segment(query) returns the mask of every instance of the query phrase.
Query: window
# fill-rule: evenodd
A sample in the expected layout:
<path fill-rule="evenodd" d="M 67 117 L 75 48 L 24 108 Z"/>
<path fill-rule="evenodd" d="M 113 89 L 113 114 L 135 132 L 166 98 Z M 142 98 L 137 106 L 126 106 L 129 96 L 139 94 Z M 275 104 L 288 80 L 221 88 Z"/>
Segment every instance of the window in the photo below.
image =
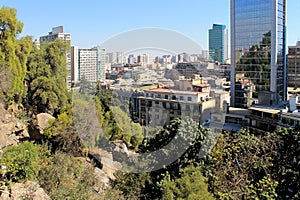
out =
<path fill-rule="evenodd" d="M 192 97 L 188 97 L 188 101 L 192 101 Z"/>
<path fill-rule="evenodd" d="M 186 105 L 185 108 L 186 106 L 186 111 L 190 111 L 190 105 Z"/>

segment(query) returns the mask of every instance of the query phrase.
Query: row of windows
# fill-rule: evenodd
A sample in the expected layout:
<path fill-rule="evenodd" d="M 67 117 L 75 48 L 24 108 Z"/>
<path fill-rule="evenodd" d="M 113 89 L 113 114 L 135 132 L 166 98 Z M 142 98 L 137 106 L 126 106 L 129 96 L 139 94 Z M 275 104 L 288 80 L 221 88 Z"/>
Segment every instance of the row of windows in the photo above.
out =
<path fill-rule="evenodd" d="M 165 95 L 150 93 L 146 93 L 146 97 L 156 98 L 160 98 L 173 100 L 177 100 L 183 101 L 187 100 L 188 101 L 192 101 L 192 97 L 181 96 L 180 95 L 178 100 L 178 97 L 179 96 L 171 95 Z"/>
<path fill-rule="evenodd" d="M 200 109 L 199 105 L 195 105 L 181 104 L 165 102 L 151 101 L 146 101 L 148 102 L 142 101 L 141 102 L 141 111 L 145 112 L 146 111 L 146 107 L 150 108 L 149 111 L 150 112 L 166 112 L 161 109 L 157 108 L 158 106 L 166 109 L 179 110 L 191 111 L 198 112 L 200 111 Z"/>

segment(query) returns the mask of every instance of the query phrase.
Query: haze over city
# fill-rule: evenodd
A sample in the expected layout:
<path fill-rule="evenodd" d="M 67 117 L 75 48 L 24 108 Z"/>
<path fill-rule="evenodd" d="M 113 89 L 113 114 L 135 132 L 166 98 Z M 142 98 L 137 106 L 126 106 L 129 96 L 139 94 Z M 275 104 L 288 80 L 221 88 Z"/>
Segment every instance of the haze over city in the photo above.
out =
<path fill-rule="evenodd" d="M 215 23 L 226 25 L 230 33 L 230 0 L 224 0 L 202 1 L 196 0 L 178 1 L 170 0 L 136 1 L 138 0 L 124 1 L 113 0 L 107 1 L 74 1 L 74 2 L 54 0 L 46 3 L 35 0 L 20 1 L 22 0 L 1 0 L 0 6 L 5 6 L 17 8 L 17 16 L 24 24 L 22 35 L 30 35 L 37 39 L 51 31 L 51 27 L 63 25 L 66 32 L 71 33 L 72 37 L 72 45 L 80 46 L 78 48 L 89 48 L 100 44 L 118 34 L 137 29 L 153 27 L 171 30 L 178 32 L 190 38 L 200 45 L 202 48 L 207 49 L 208 43 L 208 29 Z M 290 0 L 287 4 L 287 45 L 295 45 L 296 41 L 300 38 L 299 22 L 300 14 L 300 1 L 294 0 Z"/>

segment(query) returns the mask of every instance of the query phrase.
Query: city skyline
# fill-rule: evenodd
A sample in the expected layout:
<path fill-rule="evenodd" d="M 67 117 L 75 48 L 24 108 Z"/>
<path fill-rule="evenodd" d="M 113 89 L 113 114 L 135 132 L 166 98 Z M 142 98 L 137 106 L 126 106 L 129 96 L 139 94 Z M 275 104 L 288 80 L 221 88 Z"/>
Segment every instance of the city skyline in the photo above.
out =
<path fill-rule="evenodd" d="M 48 4 L 42 4 L 38 1 L 31 0 L 27 1 L 11 0 L 3 0 L 0 4 L 2 6 L 12 7 L 17 9 L 17 18 L 25 24 L 21 36 L 31 35 L 36 39 L 52 30 L 51 27 L 64 26 L 66 32 L 72 34 L 72 45 L 80 46 L 78 48 L 89 48 L 102 43 L 114 36 L 118 35 L 125 32 L 147 27 L 151 27 L 172 30 L 182 34 L 190 38 L 200 45 L 204 49 L 208 49 L 208 30 L 214 23 L 223 24 L 230 28 L 230 9 L 229 0 L 216 0 L 207 2 L 191 0 L 182 2 L 180 1 L 157 1 L 157 0 L 141 3 L 135 0 L 130 1 L 130 3 L 121 1 L 93 1 L 88 3 L 82 2 L 71 3 L 69 2 L 56 2 L 55 0 Z M 300 10 L 300 1 L 289 1 L 287 4 L 287 45 L 295 45 L 300 36 L 297 19 L 300 17 L 299 8 Z"/>

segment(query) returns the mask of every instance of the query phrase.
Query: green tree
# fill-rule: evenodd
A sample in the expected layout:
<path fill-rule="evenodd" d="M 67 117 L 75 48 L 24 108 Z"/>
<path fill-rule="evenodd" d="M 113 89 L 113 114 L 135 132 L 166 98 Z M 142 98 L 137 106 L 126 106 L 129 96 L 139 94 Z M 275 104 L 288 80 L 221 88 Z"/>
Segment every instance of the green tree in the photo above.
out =
<path fill-rule="evenodd" d="M 208 186 L 206 182 L 206 178 L 201 174 L 200 167 L 196 167 L 192 165 L 189 166 L 180 170 L 180 176 L 177 178 L 173 179 L 169 176 L 167 176 L 163 179 L 161 183 L 162 191 L 162 199 L 171 200 L 175 199 L 198 200 L 212 200 L 214 199 L 212 194 L 208 192 Z"/>
<path fill-rule="evenodd" d="M 274 133 L 280 137 L 280 141 L 278 144 L 279 148 L 278 152 L 278 156 L 274 159 L 273 164 L 273 174 L 277 179 L 279 183 L 276 190 L 279 196 L 284 199 L 284 198 L 288 197 L 288 199 L 300 199 L 300 127 L 298 126 L 294 128 L 284 129 L 279 129 Z"/>
<path fill-rule="evenodd" d="M 67 72 L 66 65 L 66 52 L 69 46 L 67 42 L 58 39 L 53 42 L 50 42 L 42 45 L 40 50 L 36 47 L 33 49 L 28 59 L 27 66 L 27 73 L 26 77 L 27 87 L 27 97 L 24 103 L 31 109 L 36 113 L 47 112 L 51 114 L 58 113 L 60 109 L 68 104 L 70 99 L 69 94 L 66 87 L 66 76 Z"/>
<path fill-rule="evenodd" d="M 179 169 L 200 161 L 199 155 L 204 139 L 209 135 L 209 131 L 205 128 L 201 127 L 193 120 L 189 118 L 184 119 L 175 119 L 172 121 L 154 136 L 149 138 L 145 138 L 139 148 L 140 152 L 151 152 L 155 151 L 164 147 L 172 141 L 178 141 L 178 143 L 174 142 L 175 146 L 171 147 L 169 151 L 165 151 L 166 155 L 163 156 L 167 158 L 175 156 L 178 157 L 172 164 L 166 167 L 166 170 L 168 170 L 172 177 L 178 175 Z M 186 147 L 182 153 L 182 146 Z M 183 155 L 179 155 L 180 152 Z"/>
<path fill-rule="evenodd" d="M 203 141 L 208 135 L 208 130 L 200 126 L 194 121 L 191 119 L 187 118 L 185 119 L 176 119 L 172 121 L 160 131 L 152 137 L 144 139 L 142 143 L 139 147 L 139 151 L 143 153 L 153 152 L 164 147 L 168 144 L 173 140 L 176 140 L 175 145 L 170 145 L 170 148 L 166 149 L 160 157 L 165 158 L 164 162 L 167 162 L 176 159 L 172 163 L 156 171 L 150 172 L 151 182 L 150 190 L 145 190 L 147 196 L 153 199 L 161 199 L 163 189 L 161 184 L 160 186 L 161 181 L 165 179 L 166 176 L 169 176 L 170 180 L 174 180 L 180 176 L 181 170 L 188 166 L 192 164 L 199 164 L 201 159 L 199 157 L 199 153 L 202 147 Z M 182 146 L 185 146 L 187 149 L 182 153 Z M 147 158 L 153 160 L 156 158 Z"/>
<path fill-rule="evenodd" d="M 26 73 L 26 62 L 32 47 L 32 37 L 26 37 L 19 39 L 17 37 L 22 31 L 23 27 L 23 23 L 19 21 L 16 16 L 16 9 L 5 7 L 0 8 L 0 93 L 4 93 L 5 97 L 10 101 L 14 101 L 19 102 L 25 93 L 24 92 L 24 80 Z"/>
<path fill-rule="evenodd" d="M 50 122 L 50 124 L 45 130 L 44 137 L 45 135 L 45 142 L 51 143 L 50 144 L 51 150 L 54 152 L 59 151 L 67 153 L 74 156 L 83 156 L 83 150 L 84 146 L 82 143 L 81 139 L 80 139 L 75 126 L 74 125 L 72 110 L 70 107 L 66 107 L 66 108 L 61 110 L 61 112 L 55 120 Z"/>
<path fill-rule="evenodd" d="M 246 132 L 240 133 L 226 133 L 220 137 L 204 167 L 204 174 L 208 177 L 210 189 L 218 199 L 277 199 L 277 193 L 275 192 L 278 182 L 272 171 L 274 158 L 278 157 L 278 147 L 279 139 L 277 135 L 269 133 L 262 135 L 253 135 Z"/>
<path fill-rule="evenodd" d="M 116 139 L 122 139 L 122 138 L 131 145 L 137 150 L 138 147 L 141 142 L 142 142 L 143 138 L 143 130 L 140 124 L 133 122 L 129 116 L 119 107 L 115 106 L 111 106 L 110 108 L 112 112 L 112 114 L 116 123 L 120 129 L 121 130 L 120 134 L 122 135 L 114 135 L 113 140 Z"/>
<path fill-rule="evenodd" d="M 112 184 L 112 188 L 116 191 L 121 191 L 122 195 L 127 199 L 137 199 L 135 200 L 142 199 L 152 199 L 153 195 L 150 196 L 149 193 L 151 193 L 152 188 L 153 184 L 150 175 L 151 174 L 146 172 L 144 173 L 138 173 L 140 174 L 132 173 L 124 173 L 119 171 L 115 174 L 116 178 L 116 179 Z"/>

